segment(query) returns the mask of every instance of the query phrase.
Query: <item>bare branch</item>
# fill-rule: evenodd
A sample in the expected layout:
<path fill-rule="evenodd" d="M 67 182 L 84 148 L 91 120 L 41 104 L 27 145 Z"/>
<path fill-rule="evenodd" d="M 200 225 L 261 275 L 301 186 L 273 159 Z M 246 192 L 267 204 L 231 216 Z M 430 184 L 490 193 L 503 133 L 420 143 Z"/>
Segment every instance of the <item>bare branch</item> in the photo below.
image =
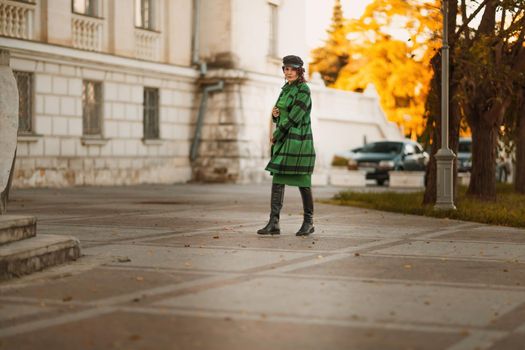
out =
<path fill-rule="evenodd" d="M 482 10 L 489 0 L 484 0 L 478 7 L 468 18 L 457 31 L 452 38 L 456 39 L 460 36 L 462 32 L 468 28 L 468 26 L 471 22 L 479 13 Z"/>

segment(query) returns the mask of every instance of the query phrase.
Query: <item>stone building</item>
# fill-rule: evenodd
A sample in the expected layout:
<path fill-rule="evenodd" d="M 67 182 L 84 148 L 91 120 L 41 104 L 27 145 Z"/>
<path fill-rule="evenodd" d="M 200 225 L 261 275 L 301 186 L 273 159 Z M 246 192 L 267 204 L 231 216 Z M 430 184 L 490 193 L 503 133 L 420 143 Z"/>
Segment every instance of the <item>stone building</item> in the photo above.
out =
<path fill-rule="evenodd" d="M 14 187 L 41 186 L 102 185 L 149 183 L 172 183 L 193 180 L 247 183 L 260 181 L 269 176 L 263 170 L 268 158 L 271 128 L 270 112 L 283 82 L 279 57 L 292 53 L 307 58 L 305 31 L 306 25 L 303 0 L 37 0 L 28 1 L 0 0 L 0 47 L 10 50 L 12 67 L 16 74 L 20 95 L 20 126 Z M 320 172 L 327 167 L 334 152 L 361 145 L 362 141 L 401 137 L 399 130 L 385 119 L 374 92 L 361 94 L 330 90 L 313 78 L 311 86 L 314 101 L 313 124 Z"/>

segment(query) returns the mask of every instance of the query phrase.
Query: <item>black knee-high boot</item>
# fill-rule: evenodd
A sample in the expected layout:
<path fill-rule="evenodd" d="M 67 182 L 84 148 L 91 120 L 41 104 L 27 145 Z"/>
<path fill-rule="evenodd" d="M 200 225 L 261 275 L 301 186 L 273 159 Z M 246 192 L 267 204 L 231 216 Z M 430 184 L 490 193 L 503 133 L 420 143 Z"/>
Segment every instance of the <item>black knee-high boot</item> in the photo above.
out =
<path fill-rule="evenodd" d="M 283 204 L 285 185 L 273 183 L 272 185 L 271 200 L 271 207 L 270 218 L 268 224 L 263 228 L 257 231 L 258 234 L 263 235 L 276 235 L 280 234 L 280 225 L 279 227 L 280 212 Z"/>
<path fill-rule="evenodd" d="M 314 209 L 312 192 L 310 187 L 299 187 L 302 199 L 303 205 L 304 214 L 303 223 L 299 230 L 296 234 L 296 236 L 304 236 L 312 234 L 314 232 L 313 219 L 313 215 Z"/>

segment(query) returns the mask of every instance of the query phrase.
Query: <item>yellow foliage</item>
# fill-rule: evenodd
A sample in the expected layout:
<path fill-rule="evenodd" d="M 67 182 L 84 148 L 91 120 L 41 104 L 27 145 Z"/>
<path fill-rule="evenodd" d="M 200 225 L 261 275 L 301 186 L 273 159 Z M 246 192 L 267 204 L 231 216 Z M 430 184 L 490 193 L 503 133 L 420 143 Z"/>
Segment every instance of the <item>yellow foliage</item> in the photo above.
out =
<path fill-rule="evenodd" d="M 345 26 L 337 34 L 337 38 L 343 36 L 349 39 L 346 64 L 338 71 L 337 78 L 334 82 L 328 82 L 331 87 L 347 90 L 362 91 L 371 83 L 375 86 L 380 97 L 381 104 L 388 119 L 402 126 L 406 135 L 414 138 L 423 133 L 425 104 L 433 74 L 430 64 L 430 60 L 442 43 L 435 35 L 440 32 L 442 23 L 439 8 L 440 0 L 374 0 L 359 19 L 347 21 Z M 333 54 L 334 50 L 327 50 L 328 41 L 326 46 L 316 49 L 316 64 L 310 66 L 311 71 L 319 71 L 323 64 L 334 60 Z"/>

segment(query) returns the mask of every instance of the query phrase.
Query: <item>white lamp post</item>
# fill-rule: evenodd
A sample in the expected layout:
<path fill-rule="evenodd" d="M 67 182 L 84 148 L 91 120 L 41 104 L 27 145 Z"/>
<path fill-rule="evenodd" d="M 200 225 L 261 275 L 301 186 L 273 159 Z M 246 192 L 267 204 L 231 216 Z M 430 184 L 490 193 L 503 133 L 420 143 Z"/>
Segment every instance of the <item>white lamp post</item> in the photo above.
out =
<path fill-rule="evenodd" d="M 437 196 L 436 203 L 434 208 L 441 210 L 452 210 L 456 209 L 454 203 L 453 164 L 456 157 L 454 153 L 449 148 L 449 57 L 448 34 L 448 0 L 442 0 L 443 24 L 442 57 L 442 102 L 441 129 L 441 147 L 436 154 L 437 170 Z"/>

